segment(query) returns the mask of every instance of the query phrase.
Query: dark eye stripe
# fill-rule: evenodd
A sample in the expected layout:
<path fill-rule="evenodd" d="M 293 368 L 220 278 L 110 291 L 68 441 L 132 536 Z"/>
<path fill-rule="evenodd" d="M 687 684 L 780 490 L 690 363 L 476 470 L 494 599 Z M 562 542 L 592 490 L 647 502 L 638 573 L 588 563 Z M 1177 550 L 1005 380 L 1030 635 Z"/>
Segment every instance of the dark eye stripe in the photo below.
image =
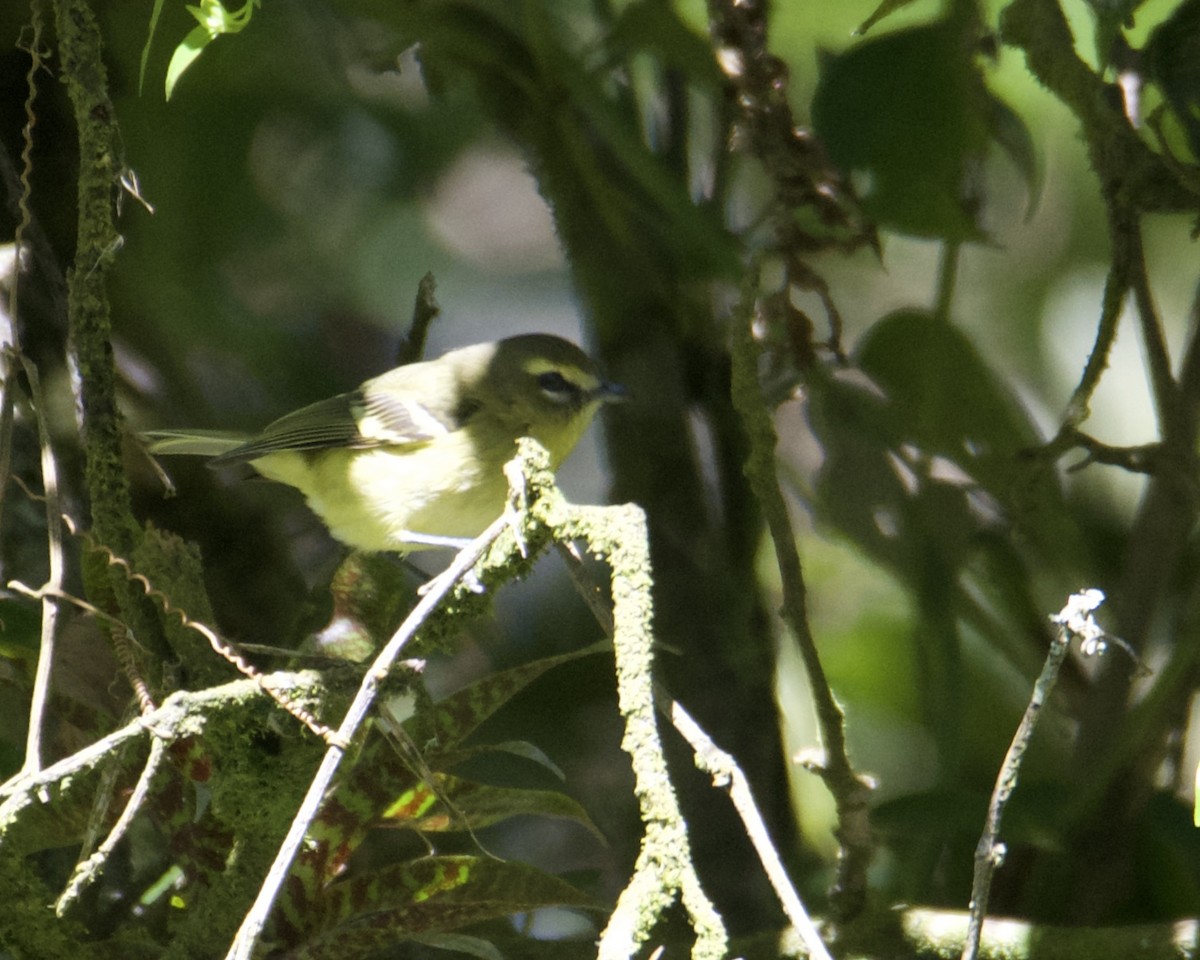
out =
<path fill-rule="evenodd" d="M 578 392 L 578 387 L 570 382 L 558 371 L 550 371 L 538 375 L 537 382 L 544 391 L 555 394 L 572 394 Z"/>

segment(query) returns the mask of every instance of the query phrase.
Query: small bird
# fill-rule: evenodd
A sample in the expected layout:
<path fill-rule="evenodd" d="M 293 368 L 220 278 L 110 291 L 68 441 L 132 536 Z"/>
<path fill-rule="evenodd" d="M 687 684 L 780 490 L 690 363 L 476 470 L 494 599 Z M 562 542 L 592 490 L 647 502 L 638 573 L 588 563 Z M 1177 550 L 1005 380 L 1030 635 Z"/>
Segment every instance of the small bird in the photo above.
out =
<path fill-rule="evenodd" d="M 263 477 L 298 488 L 338 541 L 358 550 L 407 552 L 437 546 L 456 546 L 477 535 L 502 513 L 509 487 L 502 466 L 513 457 L 517 438 L 530 435 L 547 449 L 554 469 L 566 459 L 602 404 L 624 397 L 624 389 L 601 378 L 595 363 L 576 345 L 553 335 L 531 334 L 458 348 L 434 360 L 401 366 L 363 383 L 357 390 L 320 401 L 279 418 L 254 437 L 218 431 L 162 430 L 144 433 L 151 454 L 189 454 L 211 456 L 210 467 L 248 463 Z"/>

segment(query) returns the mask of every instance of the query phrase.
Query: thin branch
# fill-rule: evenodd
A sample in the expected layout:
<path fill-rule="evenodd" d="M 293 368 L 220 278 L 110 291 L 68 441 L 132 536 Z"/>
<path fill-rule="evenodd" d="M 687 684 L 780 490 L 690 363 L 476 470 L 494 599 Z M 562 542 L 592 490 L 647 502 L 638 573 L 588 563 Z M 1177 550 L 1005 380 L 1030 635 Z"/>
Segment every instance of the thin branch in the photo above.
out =
<path fill-rule="evenodd" d="M 0 385 L 0 517 L 7 498 L 8 482 L 11 475 L 15 398 L 17 387 L 17 359 L 14 351 L 5 351 L 2 363 L 4 370 L 3 381 Z M 19 262 L 15 268 L 19 270 Z"/>
<path fill-rule="evenodd" d="M 38 427 L 47 529 L 49 563 L 47 589 L 61 591 L 65 576 L 62 519 L 58 490 L 57 465 L 52 448 L 44 401 L 36 368 L 29 360 L 21 359 L 31 393 L 31 402 Z M 42 598 L 42 617 L 38 659 L 31 698 L 29 726 L 22 772 L 33 775 L 42 767 L 42 734 L 49 697 L 54 652 L 58 626 L 58 605 L 50 597 Z"/>
<path fill-rule="evenodd" d="M 66 577 L 60 516 L 57 467 L 36 366 L 16 353 L 6 355 L 5 390 L 0 414 L 1 486 L 7 485 L 10 467 L 15 375 L 18 361 L 22 364 L 29 386 L 32 407 L 37 424 L 46 516 L 49 563 L 48 585 L 60 590 Z M 14 341 L 20 328 L 20 283 L 24 238 L 33 219 L 30 209 L 33 133 L 37 118 L 34 108 L 37 91 L 37 75 L 42 65 L 43 21 L 41 4 L 35 1 L 31 6 L 30 37 L 28 48 L 30 64 L 26 79 L 28 92 L 24 105 L 26 120 L 22 133 L 19 209 L 20 216 L 15 233 L 15 259 L 10 292 L 10 308 Z M 58 607 L 52 601 L 43 600 L 38 659 L 31 696 L 25 755 L 21 769 L 23 774 L 36 774 L 42 767 L 43 731 L 49 698 L 55 643 L 58 627 Z"/>
<path fill-rule="evenodd" d="M 1119 201 L 1109 199 L 1110 229 L 1112 234 L 1113 260 L 1128 276 L 1141 331 L 1152 392 L 1158 416 L 1160 434 L 1164 439 L 1174 432 L 1175 419 L 1177 415 L 1177 386 L 1173 378 L 1163 327 L 1154 303 L 1146 267 L 1139 216 L 1136 212 L 1122 208 Z"/>
<path fill-rule="evenodd" d="M 1090 401 L 1108 364 L 1110 353 L 1118 332 L 1121 310 L 1129 285 L 1128 275 L 1123 263 L 1114 262 L 1110 267 L 1106 281 L 1100 318 L 1097 328 L 1095 340 L 1079 382 L 1068 403 L 1063 422 L 1063 429 L 1076 427 L 1090 416 Z"/>
<path fill-rule="evenodd" d="M 440 308 L 436 300 L 436 281 L 432 272 L 427 272 L 420 280 L 414 302 L 411 322 L 408 334 L 404 337 L 397 352 L 396 362 L 398 366 L 420 361 L 423 357 L 429 328 L 432 323 L 440 314 Z"/>
<path fill-rule="evenodd" d="M 1083 450 L 1085 454 L 1083 459 L 1067 467 L 1068 472 L 1076 472 L 1096 463 L 1119 467 L 1127 472 L 1154 475 L 1160 473 L 1168 462 L 1162 442 L 1124 447 L 1106 444 L 1068 424 L 1064 423 L 1056 437 L 1043 446 L 1021 452 L 1023 457 L 1056 461 L 1071 450 Z"/>
<path fill-rule="evenodd" d="M 978 953 L 993 874 L 1004 858 L 1005 848 L 998 840 L 1004 809 L 1018 781 L 1022 760 L 1033 734 L 1042 709 L 1052 692 L 1073 638 L 1080 639 L 1085 654 L 1103 652 L 1106 634 L 1094 621 L 1092 615 L 1105 598 L 1100 590 L 1090 589 L 1071 596 L 1062 610 L 1051 618 L 1060 628 L 1051 645 L 1030 699 L 1001 766 L 990 801 L 984 828 L 976 849 L 969 922 L 961 960 L 975 960 Z"/>
<path fill-rule="evenodd" d="M 69 792 L 87 789 L 98 768 L 112 759 L 131 741 L 151 734 L 166 741 L 203 734 L 206 726 L 233 710 L 244 710 L 247 701 L 263 694 L 261 687 L 249 680 L 237 680 L 220 686 L 197 691 L 178 691 L 168 696 L 160 707 L 135 719 L 91 744 L 33 774 L 20 773 L 0 785 L 0 849 L 11 839 L 19 844 L 23 838 L 22 828 L 27 827 L 26 813 L 41 817 L 52 793 L 60 803 Z M 281 671 L 267 676 L 271 685 L 306 691 L 305 696 L 311 702 L 323 701 L 328 695 L 323 678 L 314 671 Z"/>
<path fill-rule="evenodd" d="M 678 731 L 694 749 L 697 768 L 712 774 L 714 785 L 728 792 L 769 880 L 777 895 L 792 926 L 798 933 L 810 956 L 822 960 L 831 960 L 824 943 L 785 870 L 753 797 L 748 780 L 732 756 L 718 747 L 681 704 L 662 693 L 655 697 L 659 712 L 668 717 Z M 554 545 L 563 556 L 577 589 L 608 636 L 613 635 L 613 619 L 601 598 L 598 586 L 588 577 L 577 552 L 571 544 L 559 542 Z"/>
<path fill-rule="evenodd" d="M 939 269 L 937 287 L 937 297 L 934 310 L 935 316 L 942 320 L 949 321 L 951 314 L 961 258 L 961 243 L 948 241 L 943 244 L 940 251 Z"/>
<path fill-rule="evenodd" d="M 672 700 L 669 704 L 669 714 L 675 727 L 694 749 L 697 768 L 712 775 L 714 785 L 728 793 L 789 921 L 799 934 L 810 958 L 817 960 L 832 960 L 830 955 L 814 923 L 789 878 L 755 802 L 748 781 L 733 757 L 719 748 L 679 703 Z"/>
<path fill-rule="evenodd" d="M 84 889 L 99 877 L 107 860 L 117 845 L 127 832 L 137 814 L 149 796 L 150 789 L 166 755 L 168 743 L 163 737 L 152 736 L 150 753 L 126 805 L 110 832 L 94 854 L 78 864 L 70 880 L 55 904 L 56 915 L 62 917 L 82 893 Z"/>
<path fill-rule="evenodd" d="M 776 471 L 775 452 L 777 437 L 771 416 L 764 403 L 757 375 L 758 349 L 751 332 L 755 314 L 757 270 L 751 270 L 735 317 L 732 353 L 732 388 L 734 405 L 744 420 L 751 450 L 745 468 L 752 489 L 762 508 L 773 543 L 783 591 L 783 616 L 796 642 L 805 668 L 824 747 L 823 761 L 811 766 L 832 793 L 837 807 L 838 826 L 835 832 L 840 844 L 837 879 L 831 894 L 836 914 L 847 919 L 860 911 L 865 901 L 867 886 L 866 871 L 873 849 L 867 806 L 870 784 L 853 770 L 847 751 L 843 714 L 829 686 L 808 619 L 806 588 L 795 537 Z"/>
<path fill-rule="evenodd" d="M 89 857 L 95 851 L 103 826 L 109 821 L 108 812 L 116 794 L 119 780 L 129 747 L 128 742 L 110 758 L 101 769 L 86 826 L 83 832 L 77 857 L 77 865 Z M 138 712 L 131 706 L 126 708 L 124 719 L 125 723 Z"/>

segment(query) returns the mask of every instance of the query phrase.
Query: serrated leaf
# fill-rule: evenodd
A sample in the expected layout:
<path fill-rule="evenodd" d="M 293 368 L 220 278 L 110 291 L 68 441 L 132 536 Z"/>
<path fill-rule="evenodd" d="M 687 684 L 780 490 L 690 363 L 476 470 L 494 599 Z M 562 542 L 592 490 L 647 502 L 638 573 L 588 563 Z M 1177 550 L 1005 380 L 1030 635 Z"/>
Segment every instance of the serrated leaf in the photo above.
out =
<path fill-rule="evenodd" d="M 583 657 L 610 650 L 611 646 L 605 641 L 571 653 L 545 658 L 485 677 L 438 702 L 429 713 L 419 713 L 406 723 L 415 743 L 426 752 L 427 761 L 434 764 L 438 755 L 454 749 L 482 723 L 527 686 L 550 669 Z"/>
<path fill-rule="evenodd" d="M 305 918 L 307 930 L 303 945 L 289 955 L 299 960 L 322 960 L 366 953 L 396 943 L 413 934 L 424 936 L 452 931 L 480 921 L 550 906 L 568 906 L 586 909 L 603 909 L 600 904 L 563 880 L 525 864 L 471 856 L 426 857 L 331 885 Z"/>
<path fill-rule="evenodd" d="M 714 58 L 710 39 L 696 33 L 679 16 L 673 4 L 659 0 L 636 0 L 621 11 L 608 38 L 607 47 L 618 55 L 626 51 L 651 53 L 660 64 L 677 69 L 690 81 L 707 91 L 719 91 L 725 81 Z"/>
<path fill-rule="evenodd" d="M 491 744 L 481 744 L 449 751 L 438 751 L 437 762 L 440 769 L 448 770 L 477 756 L 504 753 L 531 761 L 551 773 L 559 780 L 565 782 L 566 775 L 541 749 L 526 741 L 507 741 Z"/>
<path fill-rule="evenodd" d="M 455 933 L 432 933 L 425 935 L 412 935 L 405 938 L 428 947 L 455 952 L 486 960 L 503 960 L 504 955 L 496 946 L 484 938 Z"/>
<path fill-rule="evenodd" d="M 940 453 L 958 462 L 983 456 L 1010 455 L 1037 442 L 1039 434 L 1022 407 L 986 364 L 971 341 L 951 322 L 921 310 L 899 310 L 874 323 L 854 352 L 859 367 L 885 391 L 905 440 L 917 443 L 929 453 Z"/>
<path fill-rule="evenodd" d="M 1149 76 L 1160 89 L 1171 108 L 1175 118 L 1184 131 L 1193 154 L 1200 157 L 1200 0 L 1183 0 L 1165 21 L 1155 28 L 1145 48 L 1145 60 Z"/>
<path fill-rule="evenodd" d="M 1041 172 L 1033 139 L 1028 127 L 1020 115 L 999 98 L 989 93 L 988 98 L 989 105 L 988 124 L 991 137 L 1007 155 L 1024 179 L 1028 195 L 1026 210 L 1026 221 L 1032 217 L 1040 197 L 1041 183 Z"/>
<path fill-rule="evenodd" d="M 857 35 L 863 35 L 872 27 L 887 16 L 917 1 L 915 0 L 882 0 L 878 7 L 853 31 Z"/>
<path fill-rule="evenodd" d="M 419 783 L 402 794 L 384 811 L 381 819 L 384 824 L 427 832 L 461 831 L 468 828 L 477 829 L 520 815 L 544 816 L 571 820 L 583 826 L 603 844 L 603 837 L 582 806 L 564 793 L 553 791 L 493 786 L 459 778 L 446 774 L 434 774 L 435 784 Z"/>
<path fill-rule="evenodd" d="M 1133 14 L 1146 0 L 1085 0 L 1096 18 L 1095 42 L 1097 58 L 1102 70 L 1108 66 L 1112 58 L 1116 39 L 1122 29 L 1133 25 Z"/>
<path fill-rule="evenodd" d="M 869 179 L 863 192 L 864 210 L 881 225 L 909 234 L 966 242 L 983 237 L 977 222 L 978 200 L 968 192 L 968 173 L 987 148 L 986 91 L 971 46 L 956 21 L 940 21 L 865 40 L 824 64 L 812 106 L 813 123 L 837 166 L 847 173 L 865 174 Z"/>

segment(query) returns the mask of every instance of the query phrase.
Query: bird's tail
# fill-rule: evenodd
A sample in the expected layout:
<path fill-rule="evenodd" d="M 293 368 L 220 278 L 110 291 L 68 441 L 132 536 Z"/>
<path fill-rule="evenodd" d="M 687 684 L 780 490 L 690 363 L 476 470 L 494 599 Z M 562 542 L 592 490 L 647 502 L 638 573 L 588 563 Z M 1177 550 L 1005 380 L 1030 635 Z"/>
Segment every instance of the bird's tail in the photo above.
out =
<path fill-rule="evenodd" d="M 228 452 L 246 443 L 249 437 L 244 434 L 215 430 L 148 430 L 140 435 L 146 443 L 148 452 L 154 455 L 196 455 L 214 457 Z"/>

